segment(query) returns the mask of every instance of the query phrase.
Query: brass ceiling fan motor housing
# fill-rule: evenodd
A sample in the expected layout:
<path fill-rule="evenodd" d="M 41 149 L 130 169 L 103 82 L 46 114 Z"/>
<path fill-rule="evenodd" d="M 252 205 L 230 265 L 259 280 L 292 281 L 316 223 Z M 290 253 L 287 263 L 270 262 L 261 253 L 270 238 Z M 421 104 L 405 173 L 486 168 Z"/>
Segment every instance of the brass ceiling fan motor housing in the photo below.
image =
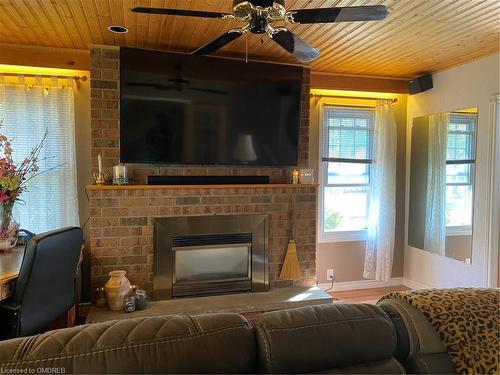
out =
<path fill-rule="evenodd" d="M 283 19 L 285 15 L 286 11 L 285 6 L 285 0 L 274 0 L 274 2 L 267 0 L 233 0 L 233 16 L 238 19 L 250 20 L 253 15 L 262 15 L 271 20 L 276 20 Z M 259 10 L 261 11 L 265 8 L 265 14 L 259 14 Z"/>

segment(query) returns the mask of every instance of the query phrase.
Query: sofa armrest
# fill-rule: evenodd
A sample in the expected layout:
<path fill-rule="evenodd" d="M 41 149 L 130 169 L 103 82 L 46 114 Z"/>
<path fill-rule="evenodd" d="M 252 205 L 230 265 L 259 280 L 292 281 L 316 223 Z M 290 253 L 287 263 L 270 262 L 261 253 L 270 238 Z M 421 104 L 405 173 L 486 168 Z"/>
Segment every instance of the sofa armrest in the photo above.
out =
<path fill-rule="evenodd" d="M 409 374 L 456 374 L 455 369 L 450 357 L 447 353 L 435 353 L 433 354 L 429 354 L 415 355 L 408 358 L 405 364 L 405 368 Z"/>
<path fill-rule="evenodd" d="M 392 304 L 386 303 L 378 303 L 379 307 L 387 314 L 393 323 L 396 329 L 397 342 L 397 346 L 395 354 L 395 358 L 399 360 L 403 364 L 410 355 L 410 340 L 407 328 L 405 322 L 400 313 Z"/>
<path fill-rule="evenodd" d="M 392 316 L 401 318 L 407 331 L 409 355 L 442 353 L 447 351 L 438 334 L 435 329 L 424 315 L 423 313 L 407 302 L 395 299 L 385 299 L 378 302 L 377 305 L 387 312 L 392 311 Z M 398 329 L 402 325 L 395 324 Z"/>
<path fill-rule="evenodd" d="M 394 323 L 397 331 L 398 343 L 395 356 L 404 366 L 407 372 L 411 374 L 454 374 L 455 372 L 453 365 L 445 347 L 434 328 L 427 319 L 424 314 L 408 303 L 404 301 L 396 299 L 385 299 L 378 302 L 377 305 L 384 310 Z"/>

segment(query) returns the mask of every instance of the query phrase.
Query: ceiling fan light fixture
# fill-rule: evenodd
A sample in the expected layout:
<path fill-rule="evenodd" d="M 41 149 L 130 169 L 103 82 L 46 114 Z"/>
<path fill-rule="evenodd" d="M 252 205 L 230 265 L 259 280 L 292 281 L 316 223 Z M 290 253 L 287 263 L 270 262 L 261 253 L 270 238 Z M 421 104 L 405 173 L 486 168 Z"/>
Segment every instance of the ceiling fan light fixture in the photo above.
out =
<path fill-rule="evenodd" d="M 123 34 L 128 33 L 128 29 L 126 27 L 118 25 L 112 25 L 108 27 L 108 29 L 109 31 L 114 33 Z"/>
<path fill-rule="evenodd" d="M 195 17 L 204 18 L 216 18 L 226 20 L 235 20 L 246 22 L 246 25 L 238 29 L 231 29 L 217 38 L 192 52 L 195 55 L 208 55 L 222 48 L 247 32 L 254 34 L 266 34 L 275 42 L 291 54 L 302 63 L 308 63 L 319 57 L 320 52 L 298 36 L 281 25 L 274 22 L 281 22 L 293 24 L 315 24 L 341 22 L 352 22 L 379 21 L 385 19 L 389 13 L 388 8 L 384 5 L 336 7 L 310 8 L 291 10 L 287 10 L 285 6 L 285 0 L 232 0 L 233 6 L 231 13 L 226 13 L 178 9 L 141 7 L 133 8 L 132 11 L 137 13 Z"/>

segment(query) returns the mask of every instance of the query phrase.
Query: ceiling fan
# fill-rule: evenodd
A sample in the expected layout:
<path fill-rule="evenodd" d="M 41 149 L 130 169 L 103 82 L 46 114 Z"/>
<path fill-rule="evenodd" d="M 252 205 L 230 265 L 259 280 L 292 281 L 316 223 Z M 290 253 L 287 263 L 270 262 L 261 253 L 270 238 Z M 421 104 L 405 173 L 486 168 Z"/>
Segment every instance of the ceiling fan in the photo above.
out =
<path fill-rule="evenodd" d="M 286 11 L 285 6 L 285 0 L 233 0 L 232 14 L 216 12 L 144 7 L 137 7 L 132 9 L 133 12 L 140 13 L 183 16 L 237 20 L 247 23 L 244 27 L 229 30 L 216 39 L 192 52 L 193 55 L 207 55 L 219 49 L 248 32 L 256 34 L 266 34 L 274 41 L 294 56 L 300 63 L 306 63 L 314 60 L 321 54 L 318 50 L 311 46 L 298 36 L 282 26 L 273 26 L 273 23 L 281 21 L 286 23 L 299 24 L 329 23 L 336 22 L 369 21 L 384 20 L 388 14 L 388 8 L 383 5 L 305 9 Z"/>

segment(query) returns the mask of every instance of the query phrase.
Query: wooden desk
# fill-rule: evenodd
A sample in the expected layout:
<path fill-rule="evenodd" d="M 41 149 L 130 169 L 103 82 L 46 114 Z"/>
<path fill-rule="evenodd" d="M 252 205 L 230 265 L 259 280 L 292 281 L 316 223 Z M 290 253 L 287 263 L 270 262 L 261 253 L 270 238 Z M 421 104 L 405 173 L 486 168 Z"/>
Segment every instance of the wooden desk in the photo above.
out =
<path fill-rule="evenodd" d="M 16 246 L 11 253 L 0 253 L 0 300 L 7 298 L 10 294 L 10 284 L 17 279 L 18 274 L 20 269 L 24 254 L 24 246 Z"/>

